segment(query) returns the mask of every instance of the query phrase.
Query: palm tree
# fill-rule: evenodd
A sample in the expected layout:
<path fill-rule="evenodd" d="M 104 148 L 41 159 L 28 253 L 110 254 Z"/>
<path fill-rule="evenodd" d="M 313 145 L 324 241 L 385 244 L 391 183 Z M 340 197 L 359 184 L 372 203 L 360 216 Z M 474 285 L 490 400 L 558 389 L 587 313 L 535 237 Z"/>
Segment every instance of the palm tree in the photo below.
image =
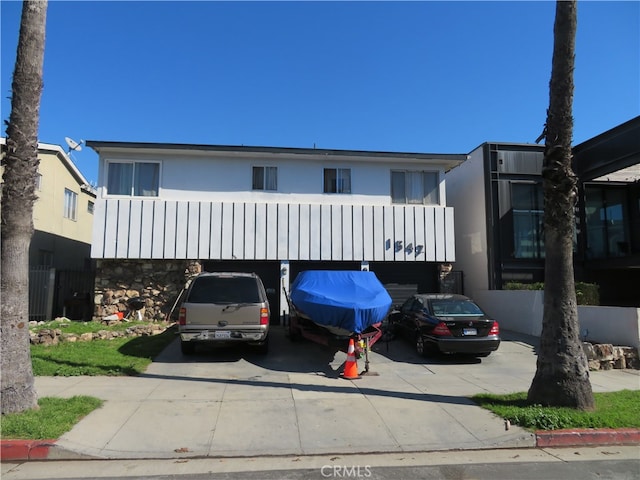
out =
<path fill-rule="evenodd" d="M 545 278 L 543 322 L 536 373 L 528 392 L 528 402 L 550 406 L 566 406 L 583 410 L 594 409 L 594 402 L 587 361 L 580 341 L 573 264 L 573 241 L 574 209 L 577 193 L 577 180 L 571 169 L 571 150 L 573 123 L 572 113 L 573 93 L 573 77 L 577 20 L 577 1 L 557 0 L 556 11 L 549 107 L 544 133 L 545 149 L 543 172 L 545 251 Z"/>
<path fill-rule="evenodd" d="M 37 407 L 37 395 L 35 390 L 30 353 L 28 321 L 29 247 L 33 231 L 33 205 L 36 198 L 35 185 L 38 166 L 38 132 L 40 101 L 41 97 L 47 1 L 23 1 L 21 22 L 16 62 L 12 86 L 11 111 L 7 129 L 7 152 L 3 162 L 4 166 L 1 207 L 1 270 L 0 291 L 1 297 L 0 316 L 0 355 L 2 372 L 0 393 L 2 414 L 19 412 Z"/>

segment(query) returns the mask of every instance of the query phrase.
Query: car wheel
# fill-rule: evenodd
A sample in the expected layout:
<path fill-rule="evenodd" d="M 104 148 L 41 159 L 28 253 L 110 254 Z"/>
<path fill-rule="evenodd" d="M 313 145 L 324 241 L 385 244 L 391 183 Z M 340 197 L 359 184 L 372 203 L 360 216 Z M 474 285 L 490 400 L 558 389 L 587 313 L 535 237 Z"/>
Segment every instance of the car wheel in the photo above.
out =
<path fill-rule="evenodd" d="M 195 343 L 193 342 L 185 341 L 181 341 L 181 351 L 183 355 L 191 355 L 195 353 Z"/>

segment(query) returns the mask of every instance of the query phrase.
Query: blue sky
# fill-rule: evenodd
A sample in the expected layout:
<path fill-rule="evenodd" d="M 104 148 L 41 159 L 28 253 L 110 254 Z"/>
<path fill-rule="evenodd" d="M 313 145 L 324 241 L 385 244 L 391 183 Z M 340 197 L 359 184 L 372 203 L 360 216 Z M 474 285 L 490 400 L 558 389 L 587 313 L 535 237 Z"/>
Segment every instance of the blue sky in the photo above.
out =
<path fill-rule="evenodd" d="M 548 101 L 555 2 L 461 2 L 244 2 L 60 1 L 49 1 L 39 141 L 65 146 L 64 137 L 95 140 L 298 147 L 434 153 L 467 153 L 485 141 L 534 142 L 542 130 Z M 574 108 L 574 145 L 640 114 L 640 2 L 580 1 L 578 7 Z M 9 118 L 11 86 L 22 2 L 1 0 L 1 119 Z M 86 147 L 73 155 L 76 165 L 91 182 L 97 181 L 97 154 Z"/>

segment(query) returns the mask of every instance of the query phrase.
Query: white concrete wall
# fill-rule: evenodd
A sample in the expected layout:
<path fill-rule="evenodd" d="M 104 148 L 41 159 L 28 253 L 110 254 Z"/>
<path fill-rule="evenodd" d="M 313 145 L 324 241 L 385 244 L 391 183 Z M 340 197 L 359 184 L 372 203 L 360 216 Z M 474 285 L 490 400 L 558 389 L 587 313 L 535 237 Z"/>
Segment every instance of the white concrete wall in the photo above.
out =
<path fill-rule="evenodd" d="M 445 177 L 445 165 L 437 162 L 404 162 L 395 160 L 386 162 L 361 160 L 357 162 L 319 159 L 300 160 L 276 157 L 252 158 L 235 158 L 194 156 L 183 156 L 169 157 L 165 154 L 159 155 L 111 155 L 101 158 L 101 170 L 98 198 L 126 198 L 121 196 L 105 196 L 106 170 L 108 161 L 141 161 L 160 162 L 160 189 L 158 198 L 167 201 L 251 202 L 260 203 L 306 203 L 354 205 L 391 205 L 391 170 L 431 171 L 439 173 L 440 187 L 440 206 L 446 206 Z M 347 168 L 351 170 L 351 194 L 323 194 L 323 178 L 324 168 Z M 277 191 L 252 191 L 252 170 L 254 166 L 277 167 Z"/>
<path fill-rule="evenodd" d="M 485 188 L 482 145 L 472 152 L 468 160 L 445 174 L 448 205 L 454 207 L 455 214 L 456 250 L 456 262 L 453 269 L 463 271 L 465 294 L 474 297 L 478 291 L 488 289 L 488 264 L 487 247 Z"/>
<path fill-rule="evenodd" d="M 501 329 L 509 330 L 539 337 L 542 329 L 544 291 L 489 290 L 477 291 L 474 299 L 489 315 L 499 322 Z M 640 349 L 640 309 L 631 307 L 578 306 L 578 317 L 582 339 L 586 333 L 586 340 L 597 343 L 608 343 L 620 346 L 630 346 Z"/>

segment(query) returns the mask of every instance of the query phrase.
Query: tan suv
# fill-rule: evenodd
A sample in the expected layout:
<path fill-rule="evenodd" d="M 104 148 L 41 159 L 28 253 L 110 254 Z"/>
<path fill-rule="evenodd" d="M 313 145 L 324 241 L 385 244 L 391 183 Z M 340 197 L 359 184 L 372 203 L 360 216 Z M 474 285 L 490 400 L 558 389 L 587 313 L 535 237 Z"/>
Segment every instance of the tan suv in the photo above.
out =
<path fill-rule="evenodd" d="M 256 346 L 259 352 L 267 354 L 268 348 L 269 318 L 270 312 L 266 292 L 261 280 L 255 273 L 201 273 L 192 280 L 180 309 L 178 323 L 182 353 L 186 355 L 194 354 L 197 343 L 220 344 L 224 343 L 243 342 Z"/>

